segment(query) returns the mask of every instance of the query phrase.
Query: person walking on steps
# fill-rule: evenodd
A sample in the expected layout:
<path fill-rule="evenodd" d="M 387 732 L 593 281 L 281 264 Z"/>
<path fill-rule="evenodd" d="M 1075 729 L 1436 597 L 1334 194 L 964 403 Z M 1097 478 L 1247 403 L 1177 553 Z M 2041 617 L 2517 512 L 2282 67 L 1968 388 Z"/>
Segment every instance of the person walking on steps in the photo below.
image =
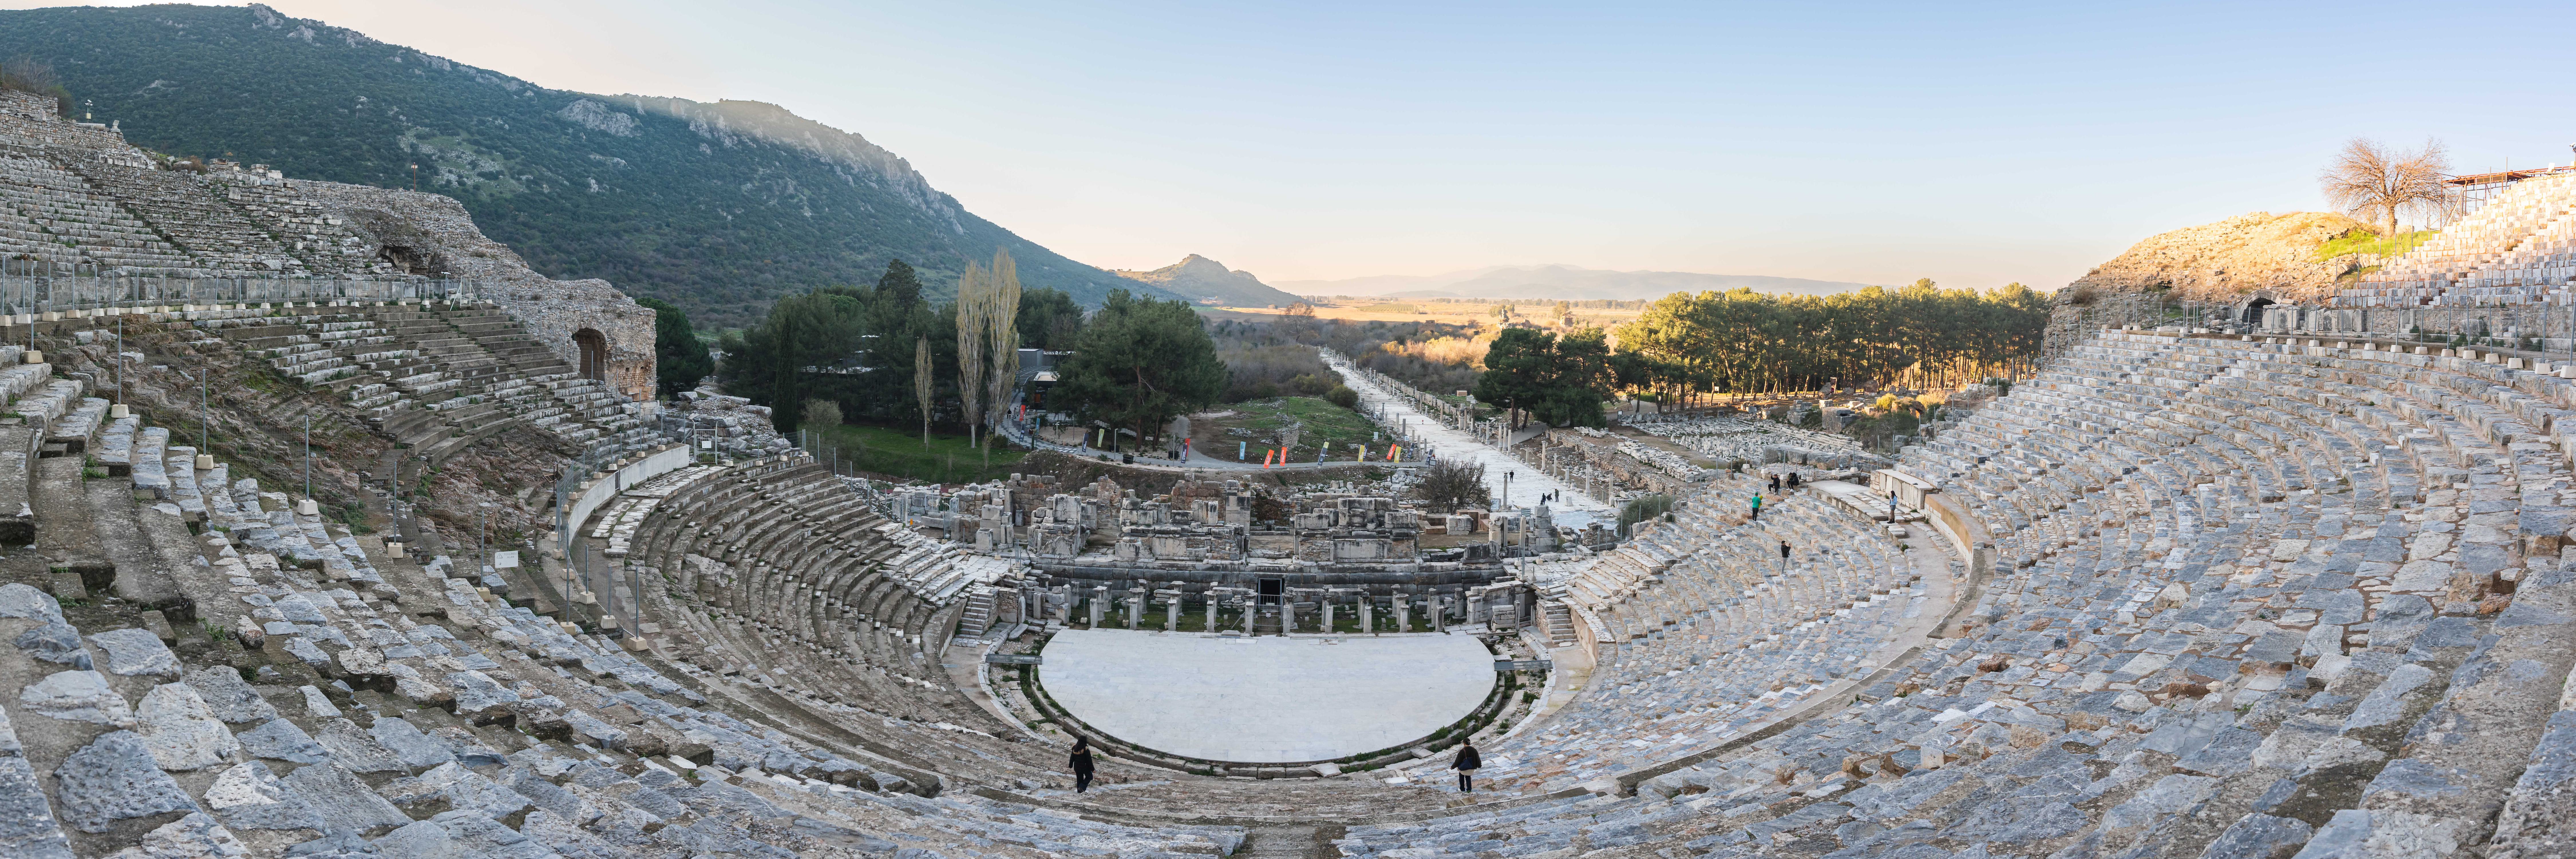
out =
<path fill-rule="evenodd" d="M 1751 519 L 1758 521 L 1759 513 L 1762 506 L 1763 497 L 1758 493 L 1751 499 Z"/>
<path fill-rule="evenodd" d="M 1077 793 L 1085 792 L 1094 777 L 1094 761 L 1086 739 L 1077 738 L 1070 757 L 1070 766 L 1075 775 L 1075 789 Z"/>
<path fill-rule="evenodd" d="M 1472 773 L 1481 767 L 1481 757 L 1471 742 L 1463 743 L 1451 767 L 1458 772 L 1459 790 L 1463 793 L 1472 793 Z"/>
<path fill-rule="evenodd" d="M 1788 567 L 1791 550 L 1790 546 L 1784 541 L 1779 542 L 1779 553 L 1781 561 L 1780 571 L 1784 577 L 1788 571 Z"/>

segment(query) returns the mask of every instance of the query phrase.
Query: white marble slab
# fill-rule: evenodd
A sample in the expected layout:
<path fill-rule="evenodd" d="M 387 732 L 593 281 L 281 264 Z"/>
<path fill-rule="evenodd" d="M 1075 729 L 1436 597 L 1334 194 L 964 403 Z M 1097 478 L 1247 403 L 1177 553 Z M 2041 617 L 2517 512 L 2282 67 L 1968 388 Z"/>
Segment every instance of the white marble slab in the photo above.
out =
<path fill-rule="evenodd" d="M 1382 749 L 1418 739 L 1471 713 L 1497 682 L 1490 652 L 1471 634 L 1427 634 L 1370 636 L 1219 638 L 1198 634 L 1111 630 L 1068 630 L 1058 633 L 1044 649 L 1040 680 L 1054 700 L 1088 725 L 1119 738 L 1168 753 L 1213 760 L 1254 763 L 1318 761 Z"/>

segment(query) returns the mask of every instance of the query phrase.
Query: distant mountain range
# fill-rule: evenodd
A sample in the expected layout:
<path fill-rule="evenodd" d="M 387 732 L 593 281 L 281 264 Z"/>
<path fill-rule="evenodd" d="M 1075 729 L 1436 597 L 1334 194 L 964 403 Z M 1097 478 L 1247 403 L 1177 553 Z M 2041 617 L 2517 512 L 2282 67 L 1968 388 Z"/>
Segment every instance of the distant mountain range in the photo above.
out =
<path fill-rule="evenodd" d="M 1304 296 L 1352 295 L 1408 298 L 1443 297 L 1539 299 L 1601 299 L 1634 300 L 1659 298 L 1675 292 L 1728 291 L 1741 287 L 1772 294 L 1824 295 L 1862 288 L 1868 284 L 1758 275 L 1736 275 L 1648 271 L 1617 271 L 1554 264 L 1523 266 L 1497 266 L 1425 276 L 1389 275 L 1333 280 L 1281 281 L 1273 286 Z"/>
<path fill-rule="evenodd" d="M 159 5 L 130 8 L 72 7 L 0 12 L 0 57 L 46 62 L 97 122 L 119 121 L 129 142 L 162 153 L 264 164 L 294 177 L 438 192 L 459 199 L 482 229 L 551 278 L 605 278 L 630 294 L 668 299 L 711 327 L 755 321 L 775 297 L 828 284 L 874 284 L 891 258 L 911 263 L 932 295 L 950 294 L 964 265 L 1009 248 L 1024 286 L 1057 288 L 1095 306 L 1110 289 L 1141 286 L 1052 252 L 970 212 L 897 156 L 867 140 L 764 103 L 581 93 L 551 89 L 254 4 L 246 7 Z"/>
<path fill-rule="evenodd" d="M 1222 264 L 1196 254 L 1191 254 L 1179 263 L 1150 271 L 1114 270 L 1115 274 L 1179 295 L 1206 303 L 1237 307 L 1286 306 L 1300 301 L 1299 296 L 1265 284 L 1249 272 L 1230 269 Z"/>

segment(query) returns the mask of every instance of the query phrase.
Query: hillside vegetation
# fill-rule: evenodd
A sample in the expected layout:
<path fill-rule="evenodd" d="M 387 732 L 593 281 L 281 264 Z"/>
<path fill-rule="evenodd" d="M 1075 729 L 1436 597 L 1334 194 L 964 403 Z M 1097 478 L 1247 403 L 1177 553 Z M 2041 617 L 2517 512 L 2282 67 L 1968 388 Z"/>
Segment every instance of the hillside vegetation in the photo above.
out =
<path fill-rule="evenodd" d="M 1007 247 L 1029 288 L 1056 288 L 1095 306 L 1109 289 L 1141 285 L 1057 255 L 969 212 L 893 154 L 860 138 L 758 102 L 591 95 L 552 89 L 268 9 L 165 5 L 130 8 L 61 8 L 0 12 L 0 56 L 47 62 L 100 122 L 118 121 L 130 141 L 162 153 L 262 163 L 296 177 L 437 191 L 462 201 L 483 230 L 553 278 L 605 278 L 631 294 L 667 299 L 705 326 L 732 327 L 752 321 L 775 297 L 824 285 L 872 283 L 892 258 L 912 263 L 934 296 L 951 291 L 965 263 Z"/>
<path fill-rule="evenodd" d="M 2313 302 L 2331 297 L 2341 278 L 2361 263 L 2353 253 L 2378 239 L 2375 229 L 2340 214 L 2312 212 L 2279 214 L 2257 212 L 2150 236 L 2058 292 L 2060 302 L 2080 305 L 2110 293 L 2154 292 L 2194 301 L 2230 301 L 2256 290 L 2270 290 L 2281 300 Z M 2330 256 L 2322 249 L 2337 242 L 2338 251 Z"/>

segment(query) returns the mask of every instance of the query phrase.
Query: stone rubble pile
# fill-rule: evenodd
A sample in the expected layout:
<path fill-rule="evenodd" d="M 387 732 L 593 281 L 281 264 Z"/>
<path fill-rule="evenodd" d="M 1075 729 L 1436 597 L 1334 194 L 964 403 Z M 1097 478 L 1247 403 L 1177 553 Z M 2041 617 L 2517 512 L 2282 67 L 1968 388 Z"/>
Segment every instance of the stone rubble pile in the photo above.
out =
<path fill-rule="evenodd" d="M 683 392 L 669 413 L 669 421 L 700 441 L 714 442 L 713 449 L 735 456 L 765 456 L 778 454 L 794 448 L 794 443 L 776 433 L 769 407 L 754 405 L 746 398 L 722 394 L 711 380 L 692 391 Z"/>

